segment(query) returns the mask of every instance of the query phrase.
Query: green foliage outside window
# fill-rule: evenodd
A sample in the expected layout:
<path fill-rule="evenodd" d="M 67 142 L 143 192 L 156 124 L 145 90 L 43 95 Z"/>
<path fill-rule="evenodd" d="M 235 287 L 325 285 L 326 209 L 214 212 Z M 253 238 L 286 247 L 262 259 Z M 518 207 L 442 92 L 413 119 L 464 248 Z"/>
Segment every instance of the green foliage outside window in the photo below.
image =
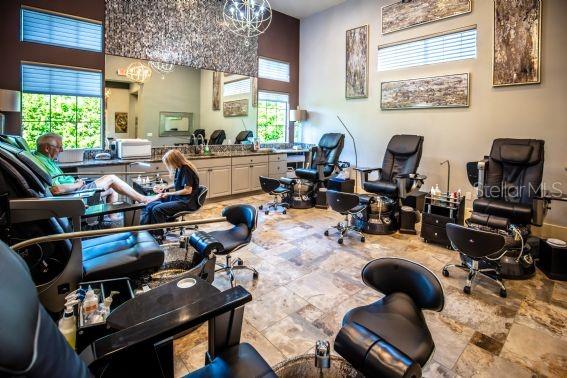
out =
<path fill-rule="evenodd" d="M 287 102 L 259 100 L 258 103 L 258 128 L 257 130 L 258 136 L 262 142 L 286 142 Z"/>
<path fill-rule="evenodd" d="M 101 146 L 102 134 L 101 122 L 102 118 L 102 110 L 101 97 L 84 97 L 22 93 L 22 123 L 23 135 L 27 143 L 31 146 L 35 146 L 37 138 L 44 133 L 51 132 L 59 134 L 63 137 L 63 144 L 65 148 L 96 148 Z"/>

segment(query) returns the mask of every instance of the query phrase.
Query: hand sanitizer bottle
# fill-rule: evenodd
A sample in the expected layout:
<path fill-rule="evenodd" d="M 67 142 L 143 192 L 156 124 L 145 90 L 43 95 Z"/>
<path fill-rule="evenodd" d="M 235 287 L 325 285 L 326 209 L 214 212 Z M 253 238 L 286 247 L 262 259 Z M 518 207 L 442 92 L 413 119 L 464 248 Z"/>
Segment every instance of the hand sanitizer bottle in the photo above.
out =
<path fill-rule="evenodd" d="M 66 302 L 65 306 L 65 310 L 63 316 L 58 323 L 58 327 L 60 331 L 71 347 L 73 349 L 75 349 L 76 343 L 76 319 L 73 307 L 79 302 L 76 300 Z"/>

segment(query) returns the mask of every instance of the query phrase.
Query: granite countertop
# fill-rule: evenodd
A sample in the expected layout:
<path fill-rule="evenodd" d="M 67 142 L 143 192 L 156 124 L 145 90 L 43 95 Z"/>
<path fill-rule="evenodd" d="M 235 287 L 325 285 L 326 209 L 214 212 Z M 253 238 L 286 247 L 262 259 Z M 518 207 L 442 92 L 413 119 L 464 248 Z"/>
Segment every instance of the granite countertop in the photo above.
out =
<path fill-rule="evenodd" d="M 254 152 L 250 150 L 248 151 L 237 151 L 215 152 L 209 155 L 185 155 L 191 160 L 196 160 L 220 158 L 249 156 L 300 153 L 305 153 L 311 151 L 308 149 L 278 149 L 271 151 L 264 151 Z M 151 163 L 161 162 L 161 158 L 154 158 L 132 159 L 120 159 L 98 160 L 91 159 L 78 162 L 60 163 L 59 166 L 63 169 L 69 168 L 88 167 L 123 165 L 127 165 L 140 162 Z"/>

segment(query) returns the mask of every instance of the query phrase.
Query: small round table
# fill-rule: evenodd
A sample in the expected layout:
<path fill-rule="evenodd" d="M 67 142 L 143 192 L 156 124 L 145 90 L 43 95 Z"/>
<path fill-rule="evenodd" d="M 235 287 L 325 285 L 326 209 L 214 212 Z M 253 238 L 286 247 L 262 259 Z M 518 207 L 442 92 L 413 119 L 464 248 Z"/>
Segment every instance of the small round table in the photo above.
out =
<path fill-rule="evenodd" d="M 298 377 L 307 378 L 340 378 L 344 377 L 363 378 L 365 377 L 356 370 L 346 361 L 340 357 L 335 355 L 331 355 L 330 369 L 320 369 L 315 366 L 315 354 L 304 354 L 281 362 L 272 368 L 279 378 L 294 378 Z"/>

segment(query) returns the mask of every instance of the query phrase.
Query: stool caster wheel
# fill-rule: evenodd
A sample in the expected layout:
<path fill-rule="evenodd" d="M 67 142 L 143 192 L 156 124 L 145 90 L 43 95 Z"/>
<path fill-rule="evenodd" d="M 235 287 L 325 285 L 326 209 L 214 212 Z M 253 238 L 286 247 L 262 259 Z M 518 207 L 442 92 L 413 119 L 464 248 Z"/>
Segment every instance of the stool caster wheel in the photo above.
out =
<path fill-rule="evenodd" d="M 259 208 L 259 210 L 263 210 L 263 207 L 265 206 L 261 205 L 257 208 Z"/>
<path fill-rule="evenodd" d="M 324 236 L 329 236 L 329 233 L 327 229 L 324 233 Z"/>
<path fill-rule="evenodd" d="M 499 297 L 506 298 L 507 296 L 507 291 L 504 289 L 500 289 L 499 295 L 501 296 Z"/>
<path fill-rule="evenodd" d="M 243 260 L 239 258 L 236 262 L 238 266 L 242 266 L 243 264 Z"/>
<path fill-rule="evenodd" d="M 449 277 L 449 271 L 447 269 L 443 269 L 442 272 L 443 276 L 445 277 Z"/>
<path fill-rule="evenodd" d="M 341 245 L 343 244 L 343 239 L 341 238 L 338 239 L 338 244 L 342 244 Z"/>
<path fill-rule="evenodd" d="M 282 212 L 283 215 L 286 215 L 287 213 L 288 212 L 284 209 Z"/>
<path fill-rule="evenodd" d="M 466 294 L 470 294 L 471 292 L 471 287 L 467 286 L 466 286 L 463 288 L 463 292 Z"/>
<path fill-rule="evenodd" d="M 363 235 L 360 240 L 363 244 L 365 242 L 365 238 Z"/>
<path fill-rule="evenodd" d="M 265 215 L 269 215 L 269 210 L 266 210 L 265 213 Z"/>
<path fill-rule="evenodd" d="M 259 273 L 257 272 L 253 272 L 253 279 L 258 279 Z"/>

